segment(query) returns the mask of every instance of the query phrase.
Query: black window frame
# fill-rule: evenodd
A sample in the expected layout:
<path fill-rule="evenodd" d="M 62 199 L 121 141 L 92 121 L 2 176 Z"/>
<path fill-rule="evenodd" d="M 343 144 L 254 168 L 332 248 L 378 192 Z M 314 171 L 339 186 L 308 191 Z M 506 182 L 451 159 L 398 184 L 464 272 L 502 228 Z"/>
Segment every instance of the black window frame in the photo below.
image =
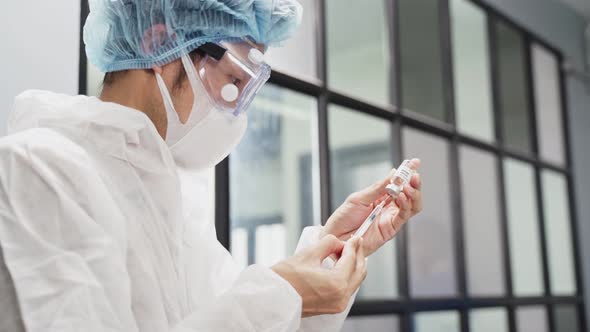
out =
<path fill-rule="evenodd" d="M 516 307 L 539 304 L 545 308 L 550 331 L 556 330 L 553 312 L 555 305 L 566 304 L 576 306 L 581 330 L 587 330 L 579 239 L 572 154 L 569 133 L 569 116 L 564 69 L 560 68 L 559 73 L 564 139 L 565 165 L 558 165 L 542 160 L 539 154 L 535 113 L 534 83 L 530 53 L 532 43 L 539 44 L 554 54 L 560 64 L 564 63 L 564 55 L 555 47 L 482 0 L 467 0 L 485 10 L 490 50 L 495 141 L 490 143 L 461 133 L 457 130 L 455 117 L 453 68 L 450 21 L 450 0 L 440 0 L 440 30 L 445 90 L 444 107 L 448 114 L 449 122 L 434 120 L 403 108 L 399 71 L 400 64 L 398 14 L 397 8 L 398 0 L 385 0 L 391 60 L 390 77 L 392 89 L 390 100 L 395 101 L 399 107 L 373 104 L 342 92 L 332 91 L 328 85 L 326 38 L 326 0 L 316 0 L 318 22 L 316 35 L 318 80 L 313 82 L 298 78 L 283 72 L 273 70 L 270 80 L 272 84 L 316 98 L 318 102 L 317 120 L 319 133 L 320 199 L 321 221 L 327 220 L 332 210 L 328 110 L 329 104 L 338 105 L 389 121 L 392 128 L 392 152 L 397 163 L 403 154 L 402 128 L 410 127 L 438 136 L 449 141 L 451 146 L 450 157 L 450 177 L 456 189 L 453 205 L 454 214 L 453 229 L 455 236 L 454 252 L 455 256 L 458 296 L 453 298 L 424 298 L 414 299 L 409 296 L 407 232 L 398 235 L 397 247 L 399 298 L 390 300 L 368 301 L 356 301 L 349 316 L 380 315 L 395 315 L 399 317 L 400 331 L 414 331 L 413 314 L 419 312 L 447 310 L 457 311 L 460 315 L 461 332 L 469 332 L 469 310 L 479 308 L 506 308 L 509 331 L 516 331 Z M 467 292 L 463 232 L 462 205 L 459 166 L 459 148 L 462 144 L 492 153 L 497 161 L 500 215 L 502 220 L 501 231 L 506 289 L 506 295 L 498 297 L 470 297 Z M 525 162 L 534 167 L 542 260 L 544 293 L 540 296 L 530 297 L 517 297 L 513 295 L 507 220 L 503 162 L 507 157 Z M 498 103 L 498 77 L 494 23 L 498 19 L 522 33 L 526 42 L 529 110 L 531 115 L 530 128 L 533 146 L 533 154 L 505 149 L 502 141 L 501 114 Z M 541 172 L 544 168 L 552 170 L 566 177 L 572 237 L 577 292 L 572 296 L 551 296 L 544 217 L 542 206 Z M 218 239 L 226 248 L 230 249 L 229 157 L 215 167 L 215 221 Z M 79 94 L 87 93 L 87 63 L 82 34 L 82 28 L 89 12 L 88 0 L 81 0 L 80 31 Z"/>

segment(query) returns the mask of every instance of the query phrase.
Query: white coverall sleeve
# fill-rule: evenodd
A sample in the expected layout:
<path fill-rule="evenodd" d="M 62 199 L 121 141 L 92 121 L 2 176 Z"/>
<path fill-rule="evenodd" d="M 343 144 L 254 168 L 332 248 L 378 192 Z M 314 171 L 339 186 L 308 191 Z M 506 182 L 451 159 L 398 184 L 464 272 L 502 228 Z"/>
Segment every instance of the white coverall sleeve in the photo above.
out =
<path fill-rule="evenodd" d="M 301 320 L 300 332 L 312 332 L 319 331 L 332 332 L 340 331 L 345 320 L 354 302 L 358 289 L 350 299 L 347 308 L 342 313 L 329 315 L 322 315 L 305 318 Z M 306 227 L 303 231 L 297 247 L 296 252 L 305 248 L 319 241 L 319 237 L 321 230 L 321 226 L 314 226 L 310 227 Z M 328 258 L 321 264 L 325 268 L 331 269 L 333 266 L 333 261 Z"/>
<path fill-rule="evenodd" d="M 252 265 L 243 271 L 231 288 L 215 298 L 215 302 L 209 304 L 197 313 L 187 316 L 173 332 L 216 331 L 249 331 L 253 332 L 264 331 L 272 332 L 276 331 L 285 332 L 293 332 L 298 330 L 301 318 L 301 299 L 297 292 L 283 279 L 268 268 L 258 265 Z"/>
<path fill-rule="evenodd" d="M 6 264 L 14 282 L 22 317 L 27 330 L 31 332 L 52 331 L 68 332 L 79 331 L 106 331 L 129 332 L 138 331 L 138 325 L 132 309 L 130 280 L 126 265 L 126 246 L 125 221 L 104 185 L 88 166 L 90 162 L 84 152 L 55 133 L 50 133 L 42 140 L 48 147 L 0 143 L 0 239 Z M 207 306 L 188 315 L 170 331 L 295 331 L 299 327 L 301 314 L 301 299 L 294 289 L 285 281 L 269 269 L 253 265 L 241 273 L 224 293 L 211 299 Z"/>

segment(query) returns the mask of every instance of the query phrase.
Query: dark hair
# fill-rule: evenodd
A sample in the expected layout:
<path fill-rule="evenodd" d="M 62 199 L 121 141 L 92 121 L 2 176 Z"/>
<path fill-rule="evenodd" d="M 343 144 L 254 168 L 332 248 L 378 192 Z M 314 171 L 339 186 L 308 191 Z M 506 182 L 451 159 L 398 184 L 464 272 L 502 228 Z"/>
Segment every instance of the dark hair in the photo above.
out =
<path fill-rule="evenodd" d="M 127 70 L 121 70 L 123 71 L 107 72 L 104 76 L 103 81 L 102 83 L 104 87 L 110 86 L 111 85 L 118 79 L 122 76 L 124 76 L 127 72 Z"/>
<path fill-rule="evenodd" d="M 107 72 L 104 76 L 102 84 L 104 88 L 112 85 L 116 81 L 128 73 L 128 70 L 120 70 L 122 71 Z M 176 78 L 175 78 L 173 86 L 173 90 L 179 89 L 184 81 L 186 80 L 187 76 L 185 70 L 181 70 Z M 194 64 L 198 57 L 203 56 L 203 54 L 200 50 L 196 49 L 189 53 L 189 57 Z"/>

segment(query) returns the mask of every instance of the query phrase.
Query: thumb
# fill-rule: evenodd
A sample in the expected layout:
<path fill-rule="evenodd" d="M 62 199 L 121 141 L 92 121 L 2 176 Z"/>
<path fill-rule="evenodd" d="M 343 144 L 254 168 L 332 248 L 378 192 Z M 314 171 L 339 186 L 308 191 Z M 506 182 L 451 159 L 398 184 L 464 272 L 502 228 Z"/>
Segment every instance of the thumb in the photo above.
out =
<path fill-rule="evenodd" d="M 345 243 L 333 235 L 330 234 L 322 238 L 317 245 L 316 253 L 319 255 L 320 261 L 322 261 L 326 258 L 331 255 L 340 256 L 341 253 L 345 245 Z"/>
<path fill-rule="evenodd" d="M 366 188 L 354 193 L 347 198 L 354 203 L 358 203 L 365 206 L 368 206 L 383 196 L 386 192 L 386 186 L 390 183 L 391 179 L 395 173 L 396 169 L 392 169 L 390 173 L 386 178 L 379 181 Z"/>
<path fill-rule="evenodd" d="M 347 241 L 342 253 L 341 258 L 336 262 L 335 269 L 337 269 L 345 272 L 348 277 L 354 270 L 355 266 L 357 253 L 360 247 L 361 242 L 361 238 L 356 238 L 354 237 Z"/>
<path fill-rule="evenodd" d="M 394 167 L 385 179 L 383 179 L 366 188 L 351 195 L 349 199 L 356 203 L 366 206 L 370 205 L 386 194 L 386 187 L 392 180 L 395 174 L 396 170 Z M 421 160 L 413 158 L 415 159 L 411 159 L 409 167 L 413 170 L 417 170 L 420 166 Z"/>

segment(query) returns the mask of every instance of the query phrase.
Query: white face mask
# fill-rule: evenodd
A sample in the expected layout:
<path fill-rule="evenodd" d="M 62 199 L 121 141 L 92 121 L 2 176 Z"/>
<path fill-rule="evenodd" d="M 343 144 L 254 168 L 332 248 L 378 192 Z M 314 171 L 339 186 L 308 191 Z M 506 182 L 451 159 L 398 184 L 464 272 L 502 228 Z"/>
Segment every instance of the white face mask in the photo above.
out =
<path fill-rule="evenodd" d="M 193 91 L 194 99 L 192 109 L 188 120 L 183 124 L 180 120 L 172 102 L 169 92 L 161 76 L 156 72 L 157 83 L 161 92 L 167 114 L 168 121 L 166 142 L 169 146 L 177 166 L 186 170 L 203 170 L 214 166 L 226 158 L 239 143 L 247 128 L 247 117 L 244 111 L 237 115 L 219 109 L 213 101 L 195 70 L 193 63 L 187 55 L 183 55 L 181 59 L 188 78 Z"/>

